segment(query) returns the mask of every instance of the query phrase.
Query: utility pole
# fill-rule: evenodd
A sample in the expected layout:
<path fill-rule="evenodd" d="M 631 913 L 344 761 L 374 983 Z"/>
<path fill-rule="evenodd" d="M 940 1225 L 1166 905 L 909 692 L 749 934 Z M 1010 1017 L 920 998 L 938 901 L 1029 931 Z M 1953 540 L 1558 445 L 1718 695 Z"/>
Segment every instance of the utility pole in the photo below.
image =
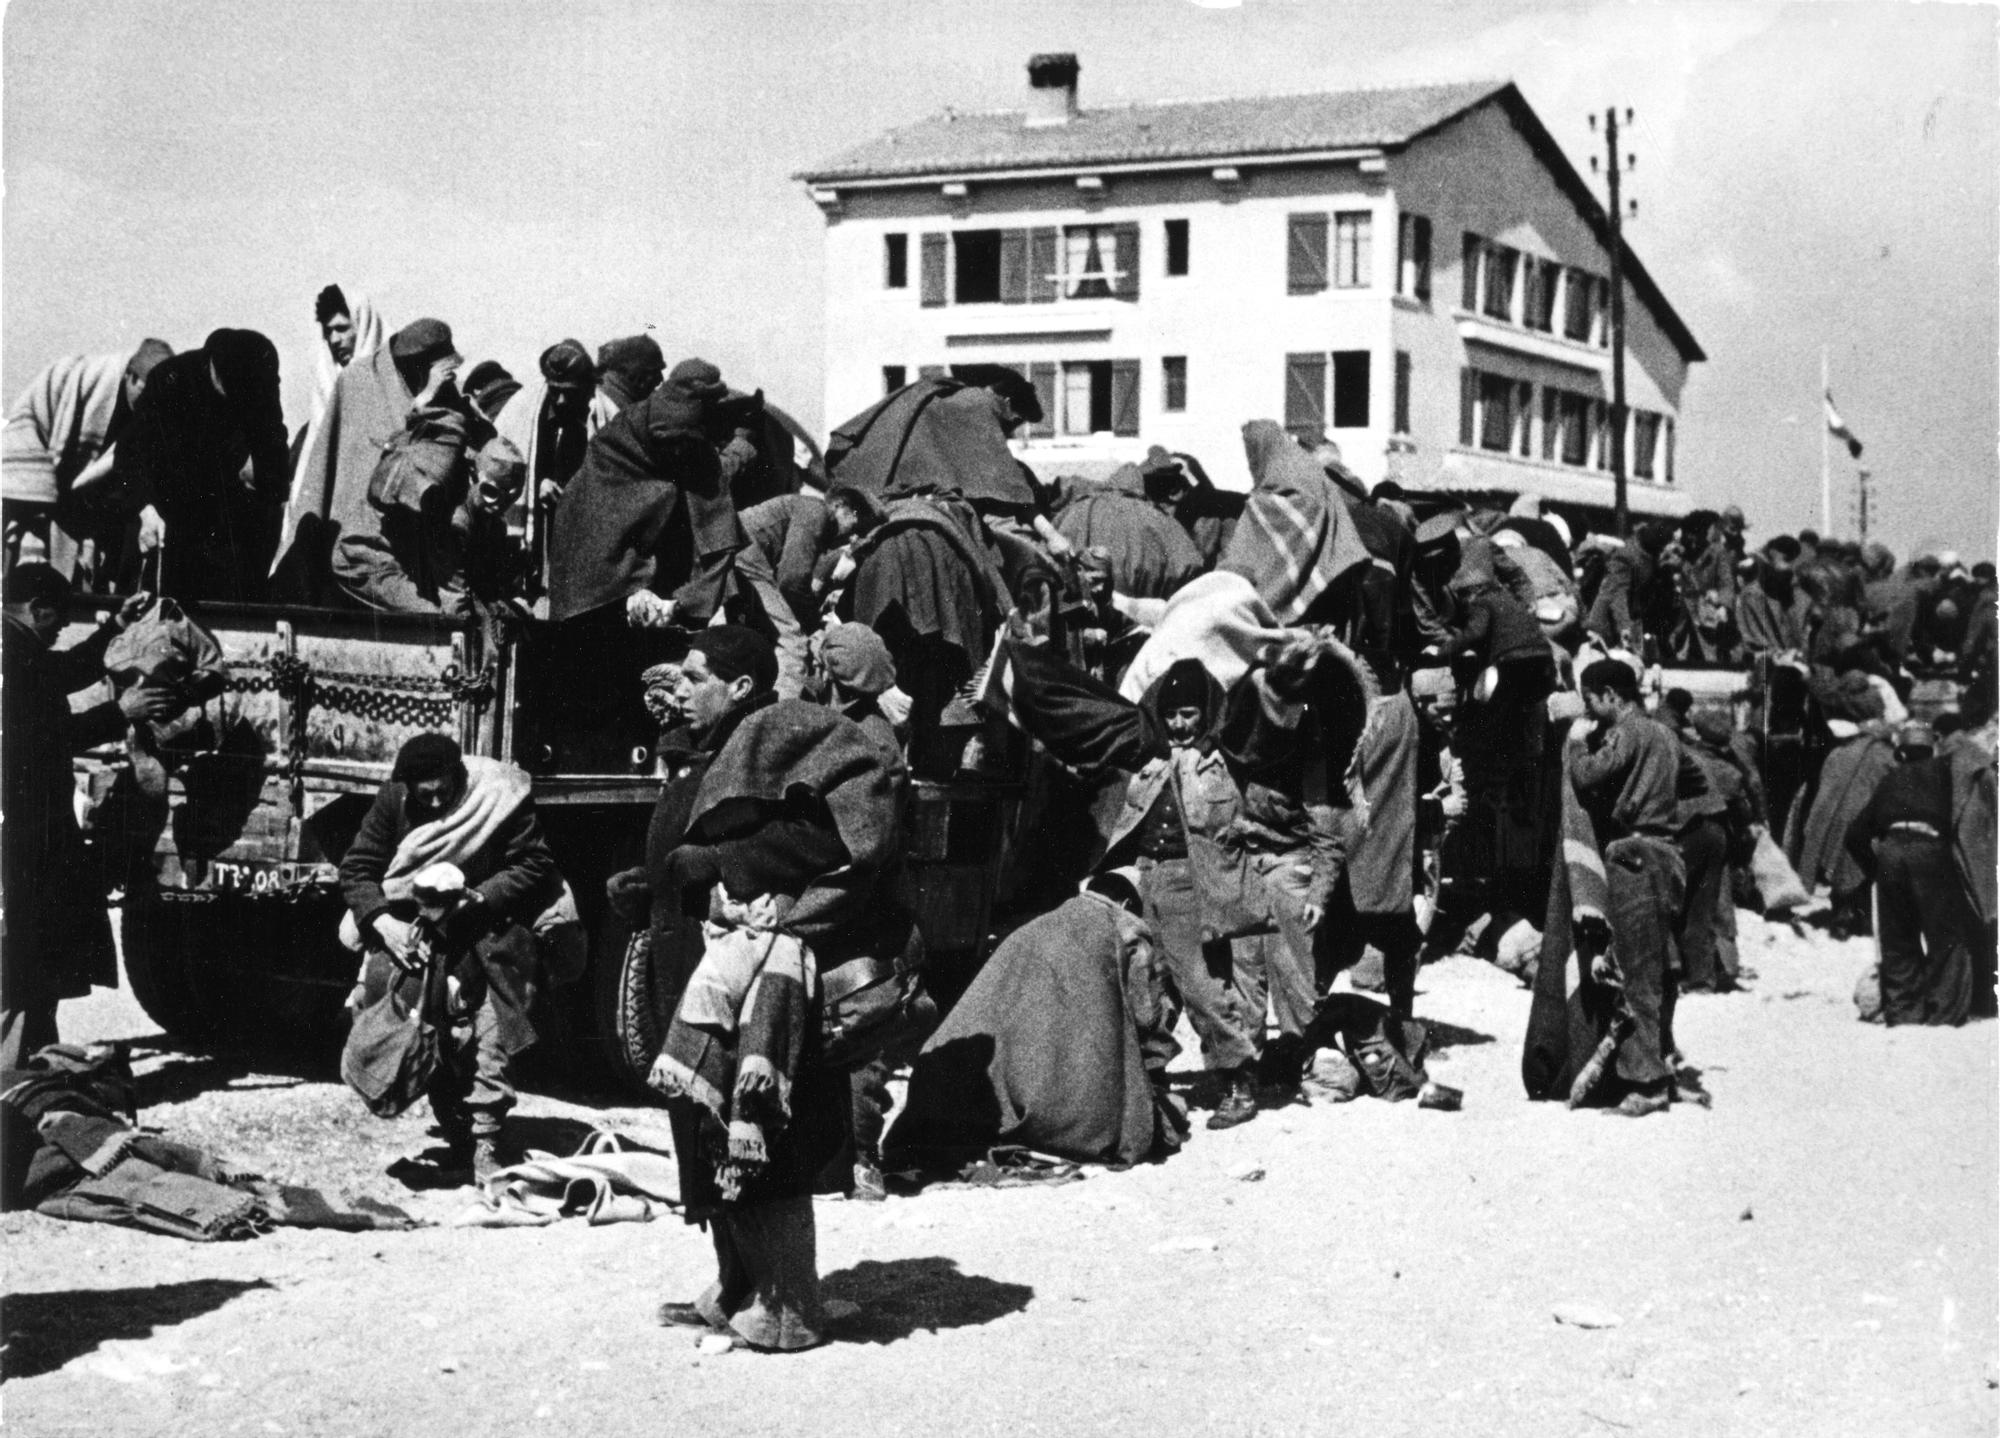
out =
<path fill-rule="evenodd" d="M 1630 535 L 1627 469 L 1627 415 L 1625 373 L 1625 346 L 1622 225 L 1625 211 L 1620 198 L 1621 171 L 1633 167 L 1634 157 L 1619 154 L 1619 111 L 1608 107 L 1604 113 L 1607 154 L 1610 290 L 1609 320 L 1611 333 L 1613 391 L 1610 422 L 1610 437 L 1614 492 L 1615 528 L 1621 539 Z M 1625 124 L 1632 123 L 1632 109 L 1624 109 Z M 1593 129 L 1597 117 L 1591 116 Z M 1636 201 L 1631 210 L 1636 214 Z"/>
<path fill-rule="evenodd" d="M 1859 541 L 1864 544 L 1868 541 L 1869 529 L 1869 484 L 1871 475 L 1868 469 L 1861 467 L 1858 471 L 1858 521 Z"/>

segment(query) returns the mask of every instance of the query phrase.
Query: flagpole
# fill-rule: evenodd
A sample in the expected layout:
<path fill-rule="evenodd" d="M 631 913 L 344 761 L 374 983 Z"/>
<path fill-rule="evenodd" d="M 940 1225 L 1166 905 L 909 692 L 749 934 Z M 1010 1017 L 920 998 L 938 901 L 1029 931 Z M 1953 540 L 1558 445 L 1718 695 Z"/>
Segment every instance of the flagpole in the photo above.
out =
<path fill-rule="evenodd" d="M 1822 345 L 1822 409 L 1820 427 L 1822 443 L 1821 514 L 1821 532 L 1823 539 L 1832 535 L 1832 507 L 1830 467 L 1829 429 L 1825 414 L 1830 384 L 1828 349 Z"/>

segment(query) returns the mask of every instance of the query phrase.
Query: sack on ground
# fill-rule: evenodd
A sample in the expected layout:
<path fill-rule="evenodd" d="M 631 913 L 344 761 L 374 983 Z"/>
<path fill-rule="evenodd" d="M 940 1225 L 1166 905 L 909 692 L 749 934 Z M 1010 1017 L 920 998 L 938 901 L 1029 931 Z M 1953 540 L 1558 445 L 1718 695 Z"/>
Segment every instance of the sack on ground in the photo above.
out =
<path fill-rule="evenodd" d="M 1811 897 L 1784 852 L 1764 827 L 1757 826 L 1750 866 L 1766 914 L 1781 913 L 1803 907 Z"/>
<path fill-rule="evenodd" d="M 383 994 L 356 1012 L 341 1057 L 341 1076 L 377 1117 L 397 1117 L 425 1094 L 440 1062 L 438 1029 L 442 1018 L 442 983 L 434 968 L 430 976 L 396 973 Z"/>
<path fill-rule="evenodd" d="M 902 953 L 887 956 L 863 955 L 821 973 L 822 1065 L 851 1071 L 893 1049 L 913 1051 L 937 1026 L 941 1018 L 936 1002 L 924 987 L 925 952 L 921 935 L 913 924 Z"/>

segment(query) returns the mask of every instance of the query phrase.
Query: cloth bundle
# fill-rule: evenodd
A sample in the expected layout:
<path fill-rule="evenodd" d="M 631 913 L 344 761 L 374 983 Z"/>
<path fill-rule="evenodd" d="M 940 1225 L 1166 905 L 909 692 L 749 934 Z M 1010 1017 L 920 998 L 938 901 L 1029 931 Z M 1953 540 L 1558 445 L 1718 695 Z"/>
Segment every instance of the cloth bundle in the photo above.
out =
<path fill-rule="evenodd" d="M 678 1171 L 673 1159 L 662 1153 L 626 1147 L 616 1133 L 600 1130 L 592 1132 L 569 1158 L 530 1149 L 525 1160 L 499 1171 L 481 1187 L 477 1200 L 452 1218 L 452 1227 L 541 1227 L 569 1217 L 582 1217 L 591 1227 L 623 1222 L 649 1222 L 679 1205 Z"/>

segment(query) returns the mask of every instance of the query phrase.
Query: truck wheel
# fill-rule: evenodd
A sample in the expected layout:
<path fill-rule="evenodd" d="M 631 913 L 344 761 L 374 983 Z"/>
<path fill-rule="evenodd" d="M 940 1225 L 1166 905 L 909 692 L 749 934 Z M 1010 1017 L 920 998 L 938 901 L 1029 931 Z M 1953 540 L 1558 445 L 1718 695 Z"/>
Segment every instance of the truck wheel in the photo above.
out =
<path fill-rule="evenodd" d="M 121 916 L 121 934 L 126 973 L 135 996 L 146 1013 L 173 1038 L 200 1043 L 224 1038 L 227 1025 L 219 1006 L 204 1000 L 200 957 L 205 948 L 226 940 L 201 922 L 214 904 L 200 899 L 164 898 L 156 887 L 135 885 L 127 894 Z"/>

